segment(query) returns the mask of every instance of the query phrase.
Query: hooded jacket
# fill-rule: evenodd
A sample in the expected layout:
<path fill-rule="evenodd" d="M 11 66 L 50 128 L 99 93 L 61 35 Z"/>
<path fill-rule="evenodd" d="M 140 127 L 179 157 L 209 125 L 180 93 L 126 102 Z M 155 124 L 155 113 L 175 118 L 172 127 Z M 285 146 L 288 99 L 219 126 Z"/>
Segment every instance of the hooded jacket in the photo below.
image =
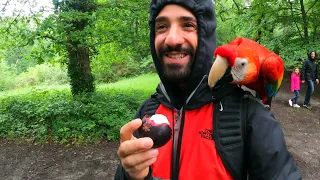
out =
<path fill-rule="evenodd" d="M 300 90 L 300 74 L 292 73 L 291 76 L 291 92 L 294 92 L 296 90 Z"/>
<path fill-rule="evenodd" d="M 215 123 L 214 117 L 218 118 L 216 111 L 223 111 L 223 106 L 228 106 L 228 102 L 219 100 L 234 86 L 227 86 L 228 91 L 224 86 L 216 85 L 216 89 L 210 90 L 207 77 L 213 61 L 213 54 L 216 46 L 215 32 L 216 24 L 213 0 L 152 0 L 150 6 L 150 44 L 153 60 L 161 81 L 153 95 L 142 104 L 135 117 L 143 119 L 144 115 L 163 114 L 168 118 L 174 134 L 168 143 L 158 149 L 159 153 L 157 160 L 151 167 L 148 175 L 145 179 L 152 180 L 169 179 L 173 180 L 180 179 L 210 179 L 229 180 L 233 179 L 246 180 L 248 175 L 249 179 L 271 180 L 276 179 L 280 180 L 287 179 L 293 180 L 301 179 L 299 172 L 291 156 L 287 150 L 281 128 L 270 112 L 265 109 L 263 105 L 253 100 L 249 100 L 248 106 L 246 131 L 246 135 L 234 130 L 232 123 L 220 124 Z M 174 4 L 182 6 L 194 14 L 197 19 L 198 29 L 198 45 L 192 67 L 192 72 L 187 85 L 186 91 L 178 97 L 176 91 L 177 87 L 162 76 L 162 68 L 156 52 L 154 43 L 155 37 L 155 19 L 163 7 L 169 4 Z M 130 180 L 128 173 L 119 165 L 115 176 L 115 180 Z M 224 142 L 232 142 L 230 146 L 224 146 L 218 139 L 224 137 L 228 137 Z M 219 129 L 223 130 L 217 133 Z M 133 135 L 138 137 L 137 133 Z"/>
<path fill-rule="evenodd" d="M 313 80 L 319 79 L 318 70 L 318 65 L 315 59 L 316 58 L 311 58 L 311 53 L 316 51 L 311 51 L 308 55 L 308 59 L 305 60 L 302 67 L 301 72 L 301 80 Z"/>
<path fill-rule="evenodd" d="M 193 1 L 195 0 L 152 0 L 150 6 L 150 17 L 149 21 L 150 31 L 150 46 L 153 59 L 156 69 L 163 84 L 166 89 L 168 94 L 172 101 L 180 101 L 190 95 L 190 94 L 198 85 L 205 75 L 209 73 L 211 66 L 213 62 L 213 53 L 215 49 L 216 45 L 215 31 L 216 27 L 215 13 L 213 3 L 213 1 L 209 0 Z M 176 84 L 172 84 L 167 81 L 162 75 L 162 69 L 160 61 L 156 53 L 155 46 L 155 20 L 157 16 L 164 6 L 169 4 L 173 4 L 180 5 L 193 13 L 197 20 L 198 30 L 198 45 L 192 67 L 191 77 L 188 79 L 188 83 L 187 90 L 180 96 L 185 96 L 177 99 L 173 92 L 177 89 Z"/>

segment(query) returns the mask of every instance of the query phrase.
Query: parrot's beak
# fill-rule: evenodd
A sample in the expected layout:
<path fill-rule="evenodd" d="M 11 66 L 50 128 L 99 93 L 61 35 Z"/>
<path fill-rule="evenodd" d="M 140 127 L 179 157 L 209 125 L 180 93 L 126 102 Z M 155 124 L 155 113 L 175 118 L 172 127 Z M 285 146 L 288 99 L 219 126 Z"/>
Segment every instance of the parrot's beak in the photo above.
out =
<path fill-rule="evenodd" d="M 213 64 L 210 71 L 208 79 L 208 84 L 210 88 L 213 88 L 216 84 L 224 75 L 228 67 L 228 63 L 227 59 L 218 55 L 217 55 L 216 59 Z"/>

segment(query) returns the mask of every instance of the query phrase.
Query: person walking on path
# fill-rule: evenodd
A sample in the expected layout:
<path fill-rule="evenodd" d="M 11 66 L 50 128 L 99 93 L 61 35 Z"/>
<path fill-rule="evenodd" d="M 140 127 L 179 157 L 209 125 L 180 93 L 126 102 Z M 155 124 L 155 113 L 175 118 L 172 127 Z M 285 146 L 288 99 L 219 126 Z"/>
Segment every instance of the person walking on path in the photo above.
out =
<path fill-rule="evenodd" d="M 310 101 L 312 95 L 314 91 L 314 83 L 315 81 L 318 85 L 319 84 L 318 65 L 318 64 L 316 61 L 316 57 L 317 55 L 315 51 L 311 51 L 308 56 L 308 59 L 305 60 L 302 67 L 301 72 L 301 82 L 303 83 L 307 82 L 307 89 L 303 106 L 309 109 L 313 108 L 312 107 Z"/>
<path fill-rule="evenodd" d="M 301 107 L 298 104 L 298 99 L 300 96 L 300 71 L 298 67 L 295 67 L 291 75 L 291 92 L 294 92 L 295 93 L 295 97 L 294 97 L 290 99 L 289 100 L 289 104 L 292 108 L 292 106 L 297 108 Z"/>

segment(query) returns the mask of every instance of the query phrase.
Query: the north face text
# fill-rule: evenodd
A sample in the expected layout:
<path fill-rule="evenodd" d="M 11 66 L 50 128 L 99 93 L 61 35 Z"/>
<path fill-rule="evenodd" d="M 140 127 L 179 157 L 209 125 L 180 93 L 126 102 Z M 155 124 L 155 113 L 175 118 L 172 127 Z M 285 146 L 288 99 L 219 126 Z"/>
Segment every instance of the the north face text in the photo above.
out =
<path fill-rule="evenodd" d="M 213 130 L 206 129 L 203 131 L 199 131 L 200 137 L 203 138 L 211 140 L 213 140 Z"/>

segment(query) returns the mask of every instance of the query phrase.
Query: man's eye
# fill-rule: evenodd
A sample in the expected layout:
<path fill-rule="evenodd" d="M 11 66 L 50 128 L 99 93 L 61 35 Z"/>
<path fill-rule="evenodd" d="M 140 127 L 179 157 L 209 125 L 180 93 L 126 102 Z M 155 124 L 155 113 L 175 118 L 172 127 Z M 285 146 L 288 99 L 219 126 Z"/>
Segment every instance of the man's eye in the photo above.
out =
<path fill-rule="evenodd" d="M 191 23 L 186 23 L 185 22 L 184 27 L 189 29 L 193 28 L 191 29 L 197 29 L 197 26 L 195 24 Z"/>
<path fill-rule="evenodd" d="M 156 26 L 156 31 L 163 31 L 168 27 L 166 25 L 162 24 Z"/>

